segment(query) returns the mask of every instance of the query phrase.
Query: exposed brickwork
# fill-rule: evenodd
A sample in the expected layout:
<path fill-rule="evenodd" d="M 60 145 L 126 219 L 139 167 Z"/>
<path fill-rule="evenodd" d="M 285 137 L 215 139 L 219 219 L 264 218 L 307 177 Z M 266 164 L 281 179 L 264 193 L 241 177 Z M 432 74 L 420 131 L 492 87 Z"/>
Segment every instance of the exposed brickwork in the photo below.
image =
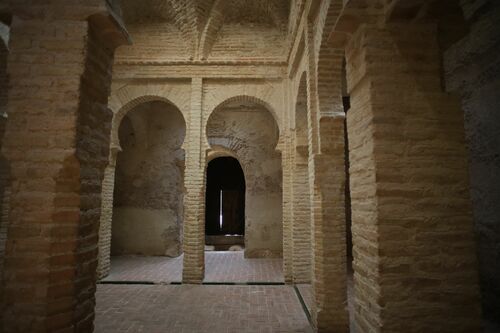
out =
<path fill-rule="evenodd" d="M 245 256 L 249 258 L 270 257 L 282 257 L 283 228 L 282 223 L 282 187 L 281 156 L 275 149 L 278 142 L 279 130 L 271 112 L 259 102 L 259 99 L 248 96 L 236 96 L 218 106 L 212 111 L 206 127 L 208 141 L 212 150 L 218 150 L 222 147 L 238 160 L 243 170 L 245 179 Z"/>
<path fill-rule="evenodd" d="M 245 258 L 242 251 L 230 251 L 226 252 L 210 251 L 205 251 L 205 263 L 206 271 L 204 282 L 246 283 L 249 282 L 283 282 L 282 260 L 278 258 L 254 259 Z M 182 255 L 175 258 L 156 256 L 113 256 L 110 274 L 103 281 L 107 282 L 114 281 L 133 281 L 163 283 L 182 282 L 183 260 Z"/>
<path fill-rule="evenodd" d="M 9 182 L 10 172 L 8 162 L 0 152 L 0 284 L 3 273 L 3 265 L 7 235 L 8 214 L 10 195 L 10 180 Z M 9 33 L 8 29 L 6 26 L 0 31 L 2 34 L 2 40 L 0 40 L 0 149 L 2 146 L 7 118 L 7 100 L 8 88 L 7 65 L 8 50 L 6 43 Z"/>
<path fill-rule="evenodd" d="M 307 113 L 307 88 L 306 75 L 304 72 L 301 76 L 300 83 L 295 106 L 295 124 L 293 146 L 295 148 L 292 154 L 293 158 L 291 167 L 292 171 L 292 185 L 293 211 L 292 209 L 293 221 L 292 241 L 293 247 L 293 279 L 294 283 L 311 283 L 311 217 L 309 184 L 308 163 L 309 149 L 307 139 L 308 130 Z"/>
<path fill-rule="evenodd" d="M 292 198 L 292 153 L 293 143 L 289 131 L 287 131 L 282 136 L 283 143 L 282 158 L 282 168 L 283 182 L 282 186 L 283 190 L 282 200 L 283 214 L 283 264 L 284 278 L 286 283 L 293 283 L 293 228 L 293 212 L 292 214 L 293 207 Z"/>
<path fill-rule="evenodd" d="M 298 332 L 311 333 L 312 330 L 293 288 L 288 286 L 141 286 L 99 285 L 97 295 L 98 299 L 96 325 L 96 332 L 142 331 L 147 332 L 188 332 L 192 333 L 219 332 L 237 333 L 268 332 Z"/>
<path fill-rule="evenodd" d="M 479 255 L 481 292 L 484 314 L 493 320 L 500 321 L 500 259 L 500 188 L 500 131 L 499 127 L 500 115 L 498 111 L 500 104 L 500 59 L 498 55 L 500 51 L 500 28 L 497 23 L 500 12 L 499 3 L 494 1 L 462 1 L 464 14 L 471 25 L 470 33 L 447 50 L 444 56 L 444 63 L 447 82 L 447 89 L 461 94 L 465 117 L 465 130 L 469 153 L 469 161 L 472 204 Z"/>
<path fill-rule="evenodd" d="M 5 265 L 4 331 L 37 331 L 52 330 L 76 325 L 77 329 L 88 330 L 92 325 L 94 278 L 98 220 L 100 204 L 100 184 L 107 157 L 109 126 L 110 118 L 106 118 L 107 92 L 110 81 L 111 52 L 103 50 L 101 42 L 90 32 L 86 21 L 23 21 L 15 18 L 12 25 L 11 57 L 9 61 L 9 73 L 11 80 L 8 109 L 10 117 L 3 149 L 12 166 L 12 192 L 9 235 Z M 27 148 L 31 153 L 25 154 Z"/>
<path fill-rule="evenodd" d="M 116 50 L 116 61 L 120 62 L 124 60 L 131 61 L 148 61 L 181 60 L 185 60 L 189 58 L 188 49 L 181 33 L 175 25 L 170 23 L 162 23 L 154 22 L 146 25 L 142 24 L 127 25 L 127 27 L 134 41 L 133 45 L 122 46 Z M 170 47 L 170 45 L 179 45 L 182 47 Z"/>
<path fill-rule="evenodd" d="M 76 155 L 79 167 L 79 184 L 80 206 L 77 235 L 76 268 L 74 286 L 67 285 L 75 294 L 73 315 L 69 324 L 73 321 L 76 331 L 92 331 L 94 318 L 93 313 L 97 262 L 99 222 L 100 218 L 102 184 L 104 176 L 104 171 L 108 163 L 112 112 L 107 107 L 111 83 L 111 71 L 113 59 L 113 50 L 106 47 L 106 40 L 102 40 L 90 26 L 86 47 L 84 72 L 81 78 L 80 93 L 80 102 L 78 112 L 76 146 Z M 73 270 L 66 260 L 72 257 L 72 251 L 66 253 L 57 253 L 51 268 L 61 274 L 72 274 Z M 71 215 L 73 207 L 66 201 L 79 192 L 68 191 L 55 200 L 62 200 L 62 205 L 58 207 L 57 215 L 62 214 L 61 224 Z M 69 170 L 64 170 L 63 180 L 58 180 L 57 186 L 67 187 L 70 182 L 70 178 L 66 176 L 66 172 L 74 172 L 72 165 Z M 66 239 L 60 234 L 56 233 L 58 242 L 69 243 L 74 239 L 72 235 Z M 61 291 L 66 285 L 56 286 L 55 293 L 63 299 Z M 67 230 L 74 222 L 69 218 L 69 225 L 61 230 Z"/>
<path fill-rule="evenodd" d="M 350 152 L 355 282 L 355 321 L 357 331 L 412 332 L 478 332 L 480 328 L 476 266 L 468 190 L 462 114 L 456 99 L 441 92 L 439 52 L 435 25 L 429 24 L 413 25 L 399 24 L 382 29 L 365 25 L 352 39 L 346 50 L 348 79 L 352 105 L 348 115 Z"/>
<path fill-rule="evenodd" d="M 183 282 L 188 283 L 200 283 L 204 277 L 204 257 L 205 235 L 204 211 L 205 193 L 205 165 L 206 157 L 204 153 L 201 149 L 202 145 L 202 95 L 203 83 L 201 79 L 193 79 L 191 90 L 191 105 L 190 122 L 188 126 L 186 154 L 185 189 L 186 189 L 184 215 L 184 259 Z"/>
<path fill-rule="evenodd" d="M 116 152 L 114 152 L 112 147 L 110 153 L 113 154 L 109 159 L 109 163 L 105 170 L 102 185 L 102 193 L 101 198 L 102 202 L 101 207 L 101 213 L 99 229 L 99 243 L 97 277 L 100 279 L 108 275 L 110 268 L 111 240 L 111 235 L 112 227 L 111 227 L 113 208 L 112 204 L 113 200 L 115 177 Z"/>
<path fill-rule="evenodd" d="M 307 82 L 308 112 L 309 182 L 309 189 L 311 198 L 312 272 L 312 284 L 315 302 L 312 313 L 313 320 L 318 332 L 345 332 L 349 330 L 346 303 L 346 273 L 345 258 L 346 254 L 345 241 L 345 219 L 344 190 L 345 174 L 343 169 L 344 161 L 343 152 L 344 148 L 343 117 L 338 115 L 334 117 L 320 119 L 317 72 L 315 64 L 314 39 L 312 25 L 308 24 L 306 31 L 306 45 L 308 60 Z M 322 141 L 321 151 L 319 145 L 320 137 Z"/>
<path fill-rule="evenodd" d="M 164 101 L 177 106 L 186 120 L 184 199 L 184 249 L 182 282 L 201 283 L 205 276 L 204 225 L 205 170 L 209 157 L 237 154 L 229 149 L 242 146 L 236 135 L 216 138 L 228 145 L 214 144 L 207 126 L 219 110 L 248 111 L 248 104 L 258 104 L 271 113 L 278 128 L 271 131 L 265 126 L 247 134 L 255 135 L 275 134 L 278 145 L 272 140 L 260 147 L 273 152 L 277 163 L 252 164 L 266 175 L 256 189 L 261 193 L 278 178 L 284 182 L 272 197 L 278 203 L 273 223 L 283 229 L 282 241 L 272 240 L 278 254 L 282 249 L 285 282 L 312 282 L 311 316 L 318 332 L 348 332 L 345 223 L 344 118 L 341 96 L 341 69 L 345 49 L 352 106 L 348 118 L 354 254 L 354 328 L 358 332 L 475 332 L 479 330 L 478 290 L 462 115 L 457 99 L 442 92 L 441 58 L 436 27 L 428 20 L 438 10 L 427 1 L 405 1 L 361 0 L 252 0 L 203 0 L 121 1 L 123 18 L 136 44 L 119 48 L 108 107 L 112 50 L 116 43 L 107 39 L 118 30 L 102 24 L 110 5 L 117 11 L 110 20 L 116 27 L 121 21 L 116 1 L 93 0 L 46 4 L 30 0 L 11 0 L 0 3 L 0 20 L 7 22 L 14 11 L 9 59 L 9 119 L 2 151 L 10 164 L 11 186 L 8 236 L 2 293 L 2 331 L 92 331 L 98 230 L 100 235 L 98 276 L 103 277 L 108 272 L 116 154 L 119 150 L 118 129 L 125 114 L 144 102 Z M 465 15 L 472 25 L 470 35 L 447 53 L 447 72 L 453 76 L 449 88 L 463 93 L 468 133 L 473 153 L 486 141 L 473 134 L 497 133 L 494 116 L 487 114 L 490 126 L 474 124 L 476 104 L 485 116 L 496 102 L 498 80 L 491 79 L 497 71 L 496 9 L 489 0 L 461 1 Z M 488 164 L 488 184 L 475 182 L 485 156 L 472 155 L 473 197 L 482 253 L 496 251 L 494 163 Z M 495 308 L 495 255 L 484 256 L 482 280 L 491 298 L 484 302 Z M 214 330 L 213 322 L 189 321 L 180 328 Z M 286 317 L 276 317 L 270 329 L 296 330 L 296 325 L 275 325 Z M 147 302 L 146 317 L 158 310 L 156 302 Z M 3 77 L 0 69 L 0 109 L 4 100 Z M 136 132 L 144 137 L 149 131 L 139 124 Z M 412 17 L 411 23 L 393 22 L 404 19 L 405 12 Z M 5 214 L 0 225 L 0 244 L 5 228 Z M 241 126 L 230 123 L 223 128 L 240 131 Z M 263 225 L 260 238 L 271 240 Z M 119 323 L 112 328 L 139 329 Z M 153 293 L 133 300 L 153 300 Z M 272 299 L 253 298 L 260 305 Z M 86 22 L 93 13 L 100 13 L 99 17 Z M 495 162 L 494 148 L 488 158 Z M 252 109 L 256 119 L 260 109 Z M 218 279 L 222 271 L 213 274 Z"/>

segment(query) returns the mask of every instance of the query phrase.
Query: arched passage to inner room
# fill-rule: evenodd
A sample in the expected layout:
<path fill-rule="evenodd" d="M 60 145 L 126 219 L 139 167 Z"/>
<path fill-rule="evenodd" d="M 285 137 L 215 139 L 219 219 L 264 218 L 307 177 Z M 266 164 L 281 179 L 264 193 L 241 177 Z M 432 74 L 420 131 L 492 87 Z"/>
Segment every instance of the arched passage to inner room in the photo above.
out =
<path fill-rule="evenodd" d="M 114 176 L 114 191 L 112 203 L 112 222 L 108 229 L 100 231 L 104 235 L 110 233 L 109 247 L 112 257 L 110 274 L 107 280 L 135 280 L 165 282 L 180 281 L 182 269 L 182 251 L 184 163 L 185 154 L 182 147 L 186 131 L 184 118 L 179 108 L 165 99 L 151 99 L 118 112 L 115 116 L 112 137 L 120 150 L 116 158 L 116 165 L 112 169 Z M 143 265 L 162 267 L 151 271 L 142 269 Z M 137 275 L 133 271 L 145 273 Z"/>
<path fill-rule="evenodd" d="M 207 173 L 206 200 L 205 217 L 206 244 L 214 247 L 215 250 L 222 250 L 235 249 L 235 247 L 244 247 L 245 223 L 245 180 L 243 171 L 238 160 L 232 157 L 218 157 L 208 162 Z"/>
<path fill-rule="evenodd" d="M 206 125 L 207 140 L 210 146 L 208 153 L 206 199 L 206 228 L 205 232 L 207 251 L 205 261 L 205 282 L 283 282 L 282 257 L 283 247 L 282 198 L 282 172 L 281 153 L 276 150 L 279 137 L 279 129 L 273 113 L 266 104 L 255 98 L 243 96 L 229 99 L 219 105 L 211 112 Z M 218 166 L 223 177 L 230 178 L 229 166 L 223 166 L 224 161 L 230 162 L 241 170 L 239 178 L 244 180 L 244 195 L 237 194 L 233 197 L 225 197 L 224 191 L 217 187 L 213 188 L 212 172 Z M 231 235 L 235 231 L 239 236 L 224 238 L 231 244 L 213 244 L 211 232 L 225 235 L 227 230 Z M 222 253 L 209 251 L 228 249 L 232 246 L 237 249 L 244 246 L 244 252 L 232 253 L 228 252 Z M 225 227 L 226 215 L 236 215 L 237 224 Z M 234 202 L 224 205 L 226 200 Z M 240 208 L 244 201 L 244 211 Z"/>

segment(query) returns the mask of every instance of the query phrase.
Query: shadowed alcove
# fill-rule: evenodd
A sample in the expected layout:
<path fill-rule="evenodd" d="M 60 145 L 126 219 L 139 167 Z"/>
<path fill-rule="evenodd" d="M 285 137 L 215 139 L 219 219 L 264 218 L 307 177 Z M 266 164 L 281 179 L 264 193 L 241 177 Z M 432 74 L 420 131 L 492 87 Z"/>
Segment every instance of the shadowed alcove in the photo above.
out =
<path fill-rule="evenodd" d="M 244 245 L 245 223 L 245 181 L 243 171 L 238 161 L 232 157 L 219 157 L 209 162 L 207 170 L 206 209 L 205 215 L 206 231 L 206 244 L 214 246 L 216 250 L 227 250 L 232 245 Z"/>

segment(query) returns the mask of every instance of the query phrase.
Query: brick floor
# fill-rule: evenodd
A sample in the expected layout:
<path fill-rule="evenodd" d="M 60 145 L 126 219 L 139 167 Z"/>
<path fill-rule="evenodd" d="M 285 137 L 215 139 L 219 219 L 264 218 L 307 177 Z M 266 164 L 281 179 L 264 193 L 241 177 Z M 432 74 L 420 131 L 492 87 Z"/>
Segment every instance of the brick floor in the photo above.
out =
<path fill-rule="evenodd" d="M 258 259 L 245 259 L 242 251 L 238 252 L 205 252 L 205 259 L 206 264 L 205 277 L 205 282 L 283 282 L 282 259 L 270 259 L 266 258 Z M 111 258 L 111 270 L 109 275 L 102 281 L 143 281 L 159 283 L 163 283 L 180 282 L 182 277 L 182 256 L 176 258 L 143 256 L 120 256 Z"/>
<path fill-rule="evenodd" d="M 145 281 L 159 283 L 163 283 L 180 282 L 182 278 L 182 260 L 183 260 L 182 256 L 176 258 L 145 256 L 115 256 L 111 258 L 111 265 L 110 274 L 102 281 Z"/>
<path fill-rule="evenodd" d="M 158 332 L 187 333 L 227 333 L 236 332 L 240 333 L 313 332 L 293 288 L 289 286 L 243 286 L 209 285 L 98 285 L 96 296 L 97 300 L 95 326 L 95 332 L 143 332 L 154 333 Z"/>
<path fill-rule="evenodd" d="M 353 329 L 354 325 L 353 326 L 354 318 L 354 302 L 353 298 L 354 294 L 353 273 L 349 268 L 347 278 L 347 294 L 348 302 L 349 316 L 351 324 L 351 333 L 355 333 Z M 311 310 L 314 299 L 312 287 L 310 284 L 298 284 L 296 286 L 303 300 L 308 312 L 311 313 Z"/>
<path fill-rule="evenodd" d="M 242 251 L 238 252 L 205 252 L 205 282 L 284 282 L 283 271 L 282 267 L 283 263 L 282 259 L 261 258 L 257 259 L 245 259 Z"/>

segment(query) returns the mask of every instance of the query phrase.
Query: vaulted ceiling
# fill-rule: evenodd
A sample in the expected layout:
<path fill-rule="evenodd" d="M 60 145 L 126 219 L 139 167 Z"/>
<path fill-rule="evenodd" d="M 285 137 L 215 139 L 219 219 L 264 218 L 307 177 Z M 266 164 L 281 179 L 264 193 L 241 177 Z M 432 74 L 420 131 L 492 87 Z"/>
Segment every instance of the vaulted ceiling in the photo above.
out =
<path fill-rule="evenodd" d="M 192 58 L 206 59 L 222 28 L 225 24 L 254 25 L 260 25 L 279 31 L 285 38 L 289 23 L 290 9 L 297 0 L 121 0 L 122 15 L 126 25 L 139 25 L 153 22 L 170 23 L 176 26 L 182 34 L 184 40 L 189 46 L 189 52 Z"/>

